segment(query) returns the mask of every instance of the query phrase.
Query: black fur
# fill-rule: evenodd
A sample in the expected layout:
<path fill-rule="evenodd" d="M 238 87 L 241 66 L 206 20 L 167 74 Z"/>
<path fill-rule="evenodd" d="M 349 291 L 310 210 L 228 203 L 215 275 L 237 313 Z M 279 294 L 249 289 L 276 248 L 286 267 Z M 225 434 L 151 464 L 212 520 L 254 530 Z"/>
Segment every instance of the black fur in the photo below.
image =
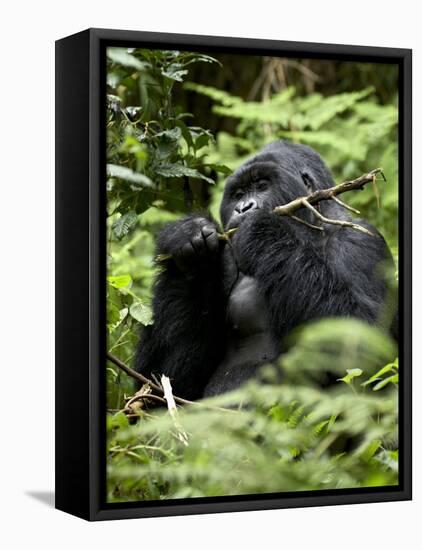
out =
<path fill-rule="evenodd" d="M 256 320 L 249 316 L 245 321 L 254 327 L 244 336 L 236 332 L 238 323 L 231 320 L 228 309 L 233 290 L 243 278 L 253 281 L 256 287 L 255 295 L 242 295 L 245 305 L 258 303 L 256 293 L 264 305 L 265 313 L 256 311 L 265 324 L 265 335 L 271 339 L 272 359 L 282 352 L 282 339 L 291 329 L 309 320 L 330 316 L 353 316 L 373 323 L 380 322 L 386 297 L 385 264 L 392 264 L 391 255 L 382 236 L 366 222 L 358 221 L 375 235 L 369 236 L 348 228 L 324 225 L 324 232 L 319 232 L 287 217 L 281 217 L 272 213 L 273 208 L 316 190 L 333 186 L 333 178 L 318 154 L 308 147 L 279 141 L 266 147 L 228 179 L 221 206 L 221 218 L 225 229 L 238 227 L 229 247 L 217 240 L 217 231 L 221 231 L 212 219 L 197 215 L 167 225 L 159 235 L 157 254 L 171 254 L 157 280 L 153 303 L 155 325 L 144 329 L 136 358 L 136 368 L 147 376 L 165 374 L 171 378 L 175 394 L 195 400 L 205 394 L 220 393 L 237 385 L 246 377 L 252 376 L 260 362 L 242 373 L 240 363 L 227 358 L 237 346 L 247 357 L 261 331 Z M 349 219 L 347 212 L 332 200 L 320 203 L 320 212 L 328 218 Z M 297 215 L 311 223 L 319 224 L 313 214 L 302 208 Z M 207 384 L 212 377 L 212 388 L 207 390 Z"/>

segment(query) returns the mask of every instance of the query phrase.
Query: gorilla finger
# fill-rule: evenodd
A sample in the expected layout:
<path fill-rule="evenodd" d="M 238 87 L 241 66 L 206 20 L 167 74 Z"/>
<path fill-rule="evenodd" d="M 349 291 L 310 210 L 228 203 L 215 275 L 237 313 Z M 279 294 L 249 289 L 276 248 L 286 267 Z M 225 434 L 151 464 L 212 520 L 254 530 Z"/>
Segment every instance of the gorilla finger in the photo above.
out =
<path fill-rule="evenodd" d="M 204 239 L 202 233 L 200 233 L 191 238 L 191 243 L 196 253 L 200 256 L 204 256 L 206 252 L 206 248 Z"/>
<path fill-rule="evenodd" d="M 191 233 L 194 232 L 200 231 L 203 226 L 208 224 L 209 222 L 206 218 L 202 217 L 197 217 L 190 220 L 190 224 L 189 226 Z"/>
<path fill-rule="evenodd" d="M 179 269 L 186 271 L 189 267 L 195 255 L 195 252 L 190 242 L 177 250 L 173 255 L 174 260 Z"/>
<path fill-rule="evenodd" d="M 206 246 L 208 250 L 213 252 L 219 249 L 219 240 L 217 231 L 213 228 L 211 228 L 208 226 L 205 228 L 203 228 L 202 233 Z M 211 229 L 211 231 L 208 230 Z"/>
<path fill-rule="evenodd" d="M 195 255 L 195 250 L 191 242 L 187 242 L 179 251 L 179 256 L 184 259 L 187 260 L 191 258 Z"/>
<path fill-rule="evenodd" d="M 208 223 L 207 224 L 202 226 L 201 228 L 201 232 L 204 238 L 206 238 L 212 234 L 212 233 L 216 233 L 217 231 L 216 227 Z"/>

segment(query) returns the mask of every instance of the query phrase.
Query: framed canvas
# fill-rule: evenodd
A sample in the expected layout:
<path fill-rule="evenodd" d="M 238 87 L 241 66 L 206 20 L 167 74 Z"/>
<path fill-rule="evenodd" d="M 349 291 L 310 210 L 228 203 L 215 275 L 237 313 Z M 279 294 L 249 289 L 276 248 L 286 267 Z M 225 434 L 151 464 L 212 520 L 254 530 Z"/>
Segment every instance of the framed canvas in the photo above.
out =
<path fill-rule="evenodd" d="M 411 499 L 411 50 L 387 48 L 95 29 L 90 29 L 56 42 L 56 508 L 89 520 L 97 520 L 401 500 Z"/>

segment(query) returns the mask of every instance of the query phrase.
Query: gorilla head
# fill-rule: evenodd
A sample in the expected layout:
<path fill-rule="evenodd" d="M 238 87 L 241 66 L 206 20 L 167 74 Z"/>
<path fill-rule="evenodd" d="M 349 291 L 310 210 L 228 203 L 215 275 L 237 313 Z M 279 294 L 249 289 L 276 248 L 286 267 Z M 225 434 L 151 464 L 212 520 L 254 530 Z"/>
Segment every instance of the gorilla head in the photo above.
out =
<path fill-rule="evenodd" d="M 267 146 L 258 154 L 244 164 L 227 180 L 220 211 L 221 217 L 225 230 L 239 226 L 246 216 L 258 210 L 271 210 L 300 196 L 307 195 L 316 190 L 333 186 L 334 182 L 330 173 L 318 153 L 306 146 L 281 141 L 277 141 Z M 308 217 L 307 212 L 301 212 L 302 217 Z"/>

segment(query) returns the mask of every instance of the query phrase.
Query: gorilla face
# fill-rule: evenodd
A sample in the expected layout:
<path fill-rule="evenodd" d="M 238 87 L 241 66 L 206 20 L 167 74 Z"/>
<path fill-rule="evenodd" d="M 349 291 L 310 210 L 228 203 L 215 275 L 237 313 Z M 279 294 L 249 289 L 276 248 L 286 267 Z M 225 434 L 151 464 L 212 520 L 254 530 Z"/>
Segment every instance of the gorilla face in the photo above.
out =
<path fill-rule="evenodd" d="M 238 227 L 244 218 L 259 209 L 271 210 L 276 206 L 274 198 L 275 198 L 277 183 L 277 166 L 270 163 L 260 162 L 256 161 L 244 166 L 228 179 L 225 190 L 221 208 L 221 215 L 224 226 L 226 230 L 231 228 Z"/>
<path fill-rule="evenodd" d="M 221 217 L 225 230 L 239 226 L 246 217 L 260 209 L 271 211 L 276 207 L 291 201 L 300 196 L 307 195 L 317 189 L 329 187 L 334 184 L 331 176 L 320 156 L 313 150 L 305 146 L 280 141 L 271 144 L 263 149 L 262 152 L 245 163 L 227 180 L 220 211 Z M 307 217 L 307 213 L 302 213 L 302 217 Z"/>

